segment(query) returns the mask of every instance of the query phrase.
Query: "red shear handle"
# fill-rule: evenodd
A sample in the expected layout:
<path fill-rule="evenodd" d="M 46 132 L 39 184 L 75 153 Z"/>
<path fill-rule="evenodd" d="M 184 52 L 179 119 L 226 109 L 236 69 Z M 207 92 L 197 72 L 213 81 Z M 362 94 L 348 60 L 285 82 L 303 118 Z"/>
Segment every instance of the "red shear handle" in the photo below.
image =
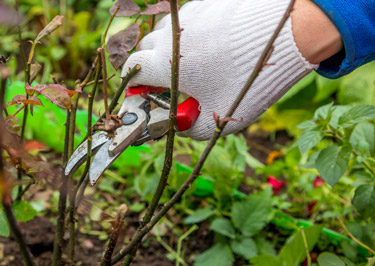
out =
<path fill-rule="evenodd" d="M 147 98 L 147 94 L 150 92 L 154 92 L 159 94 L 167 90 L 165 89 L 167 88 L 160 87 L 146 86 L 142 85 L 140 86 L 132 87 L 127 89 L 125 97 L 128 97 L 136 95 L 140 95 L 144 98 Z"/>
<path fill-rule="evenodd" d="M 194 123 L 198 117 L 200 113 L 200 107 L 199 102 L 195 99 L 191 97 L 186 100 L 177 106 L 177 120 L 176 122 L 178 131 L 184 131 L 190 128 Z"/>
<path fill-rule="evenodd" d="M 177 112 L 177 120 L 176 122 L 178 131 L 184 131 L 190 128 L 194 123 L 200 114 L 199 103 L 196 99 L 191 97 L 178 105 Z M 166 89 L 161 87 L 145 86 L 141 85 L 141 86 L 132 87 L 127 90 L 125 97 L 128 97 L 136 95 L 140 95 L 145 98 L 147 97 L 147 93 L 151 92 L 160 93 L 164 92 Z"/>

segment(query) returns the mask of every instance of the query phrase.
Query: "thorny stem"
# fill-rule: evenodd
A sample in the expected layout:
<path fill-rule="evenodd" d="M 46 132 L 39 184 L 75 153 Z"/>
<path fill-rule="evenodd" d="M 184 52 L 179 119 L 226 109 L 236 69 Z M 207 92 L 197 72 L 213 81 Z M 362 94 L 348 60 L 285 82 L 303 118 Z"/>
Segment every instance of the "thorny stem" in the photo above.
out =
<path fill-rule="evenodd" d="M 144 225 L 148 223 L 152 217 L 154 213 L 166 186 L 173 159 L 173 150 L 175 131 L 176 115 L 177 111 L 178 97 L 178 81 L 180 54 L 179 49 L 180 39 L 180 35 L 181 31 L 179 26 L 178 15 L 178 3 L 174 1 L 170 1 L 171 7 L 172 25 L 173 33 L 173 52 L 172 69 L 171 92 L 171 105 L 170 112 L 169 127 L 167 139 L 166 152 L 164 164 L 162 172 L 156 192 L 154 195 L 149 207 L 143 219 L 142 224 L 138 230 L 142 229 Z M 141 241 L 130 251 L 130 254 L 126 257 L 123 265 L 127 266 L 131 264 L 135 257 Z"/>
<path fill-rule="evenodd" d="M 6 195 L 5 190 L 4 193 L 2 201 L 3 208 L 5 213 L 11 230 L 19 246 L 21 252 L 24 258 L 25 264 L 28 266 L 33 266 L 37 265 L 34 262 L 30 252 L 24 240 L 21 232 L 18 226 L 12 210 L 10 202 L 11 201 L 11 197 L 10 195 Z M 2 176 L 4 175 L 3 171 L 0 175 Z"/>
<path fill-rule="evenodd" d="M 143 224 L 147 224 L 151 219 L 153 215 L 163 193 L 167 182 L 172 163 L 173 157 L 173 152 L 174 140 L 176 128 L 176 122 L 178 99 L 179 68 L 180 58 L 180 42 L 181 30 L 179 25 L 178 10 L 178 1 L 170 1 L 171 11 L 172 24 L 173 38 L 173 53 L 172 64 L 171 95 L 171 99 L 169 119 L 169 126 L 167 138 L 165 159 L 163 168 L 162 172 L 157 189 L 154 195 L 146 213 L 143 219 Z"/>
<path fill-rule="evenodd" d="M 105 46 L 105 42 L 108 31 L 113 20 L 120 8 L 120 7 L 121 6 L 117 5 L 115 10 L 110 19 L 106 29 L 103 35 L 102 40 L 102 48 L 106 47 Z"/>
<path fill-rule="evenodd" d="M 103 48 L 99 48 L 98 50 L 100 54 L 101 60 L 100 60 L 101 62 L 103 74 L 103 92 L 105 111 L 106 119 L 109 120 L 110 120 L 110 114 L 108 106 L 107 91 L 107 77 L 106 60 L 105 53 Z"/>
<path fill-rule="evenodd" d="M 69 138 L 71 141 L 69 144 L 69 149 L 68 153 L 70 157 L 73 152 L 74 146 L 75 123 L 76 121 L 76 114 L 78 106 L 79 99 L 80 97 L 80 93 L 73 95 L 74 98 L 75 96 L 72 109 L 72 118 L 70 121 L 70 125 Z M 83 82 L 77 83 L 75 90 L 81 89 L 82 90 L 87 86 L 88 86 L 90 82 L 89 81 L 91 78 L 94 71 L 95 70 L 98 63 L 98 57 L 96 56 Z"/>
<path fill-rule="evenodd" d="M 128 208 L 126 204 L 122 204 L 119 208 L 118 213 L 116 218 L 116 222 L 113 228 L 109 242 L 105 253 L 102 259 L 100 266 L 110 266 L 111 264 L 111 260 L 113 252 L 115 247 L 124 222 L 125 216 L 126 213 Z"/>
<path fill-rule="evenodd" d="M 58 215 L 53 251 L 52 266 L 57 266 L 60 264 L 62 253 L 62 247 L 63 243 L 62 242 L 65 229 L 65 222 L 66 206 L 68 191 L 69 178 L 64 175 L 64 169 L 68 160 L 69 138 L 69 130 L 70 120 L 71 116 L 68 109 L 66 124 L 65 137 L 65 142 L 63 156 L 63 169 L 61 169 L 61 176 L 62 182 L 59 191 Z"/>
<path fill-rule="evenodd" d="M 123 266 L 130 266 L 133 261 L 135 257 L 137 252 L 137 248 L 135 246 L 132 251 L 128 254 L 124 260 Z"/>
<path fill-rule="evenodd" d="M 179 23 L 178 10 L 178 0 L 170 0 L 171 13 L 172 27 L 173 49 L 171 71 L 172 75 L 171 80 L 171 97 L 169 117 L 169 127 L 167 136 L 165 157 L 162 171 L 157 188 L 142 222 L 141 228 L 150 221 L 158 205 L 166 186 L 173 161 L 173 151 L 176 128 L 176 123 L 178 99 L 180 58 L 180 41 L 181 31 Z M 137 244 L 132 252 L 135 255 L 138 248 L 141 242 Z M 135 256 L 129 256 L 128 260 L 130 266 L 132 260 Z"/>
<path fill-rule="evenodd" d="M 107 78 L 107 82 L 114 77 L 115 77 L 116 74 L 112 74 L 111 76 Z M 87 83 L 87 86 L 91 85 L 95 82 L 93 81 L 89 81 L 91 82 Z M 99 83 L 103 83 L 103 79 L 101 79 L 100 78 Z"/>
<path fill-rule="evenodd" d="M 95 81 L 91 93 L 89 94 L 88 113 L 88 118 L 87 131 L 88 137 L 87 158 L 85 168 L 83 173 L 80 179 L 75 187 L 71 186 L 72 191 L 70 195 L 69 204 L 69 230 L 70 234 L 69 245 L 69 256 L 71 261 L 74 261 L 75 234 L 76 232 L 75 224 L 76 220 L 75 221 L 76 205 L 75 207 L 77 193 L 87 174 L 90 166 L 91 158 L 92 134 L 92 118 L 94 98 L 96 93 L 97 88 L 101 70 L 101 66 L 100 61 L 101 61 L 99 51 L 98 53 L 99 63 L 96 68 Z"/>
<path fill-rule="evenodd" d="M 365 244 L 359 240 L 348 230 L 343 221 L 340 217 L 337 217 L 337 219 L 344 230 L 349 237 L 355 242 L 359 245 L 366 249 L 367 250 L 372 254 L 375 256 L 375 251 Z"/>
<path fill-rule="evenodd" d="M 0 190 L 1 200 L 5 215 L 9 224 L 10 229 L 14 236 L 16 241 L 18 244 L 26 265 L 28 266 L 32 266 L 36 265 L 33 260 L 32 256 L 26 244 L 16 220 L 14 216 L 13 211 L 11 205 L 12 201 L 10 185 L 7 184 L 6 175 L 4 170 L 5 168 L 3 156 L 3 145 L 2 147 L 4 133 L 0 131 L 0 183 L 2 186 L 2 190 Z M 5 106 L 4 101 L 6 81 L 7 77 L 1 77 L 0 92 L 0 127 L 4 129 L 3 118 L 3 110 Z"/>
<path fill-rule="evenodd" d="M 140 71 L 141 67 L 141 66 L 137 64 L 137 65 L 130 69 L 125 77 L 124 77 L 120 87 L 116 92 L 112 99 L 112 100 L 109 106 L 109 109 L 110 115 L 116 107 L 123 91 L 124 91 L 128 83 L 132 77 L 133 77 Z M 99 119 L 98 121 L 101 121 L 104 117 L 105 119 L 105 114 L 103 114 Z"/>
<path fill-rule="evenodd" d="M 306 254 L 307 262 L 307 266 L 311 266 L 311 258 L 308 245 L 306 237 L 304 230 L 304 227 L 302 226 L 301 225 L 300 230 L 303 241 L 304 246 Z"/>
<path fill-rule="evenodd" d="M 219 125 L 214 134 L 210 139 L 206 147 L 194 168 L 193 172 L 189 177 L 173 196 L 151 220 L 151 221 L 135 234 L 131 242 L 117 253 L 112 260 L 112 265 L 118 262 L 132 250 L 136 246 L 142 241 L 142 239 L 158 222 L 181 198 L 185 192 L 192 184 L 198 176 L 205 161 L 216 143 L 227 123 L 228 122 L 224 122 Z M 232 105 L 226 116 L 231 117 L 239 104 L 254 82 L 262 69 L 269 52 L 272 48 L 273 44 L 288 18 L 295 2 L 295 0 L 291 0 L 291 1 L 282 19 L 265 48 L 248 80 Z"/>

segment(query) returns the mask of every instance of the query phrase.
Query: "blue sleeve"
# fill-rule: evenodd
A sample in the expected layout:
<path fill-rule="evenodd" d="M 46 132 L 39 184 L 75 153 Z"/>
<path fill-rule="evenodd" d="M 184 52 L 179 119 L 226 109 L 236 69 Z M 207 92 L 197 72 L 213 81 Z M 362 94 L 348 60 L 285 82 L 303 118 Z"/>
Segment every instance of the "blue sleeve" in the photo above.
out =
<path fill-rule="evenodd" d="M 344 43 L 345 49 L 337 54 L 326 60 L 321 63 L 317 71 L 320 74 L 328 78 L 338 78 L 351 72 L 360 66 L 369 62 L 375 59 L 375 0 L 313 0 L 326 14 L 336 26 L 341 34 Z"/>

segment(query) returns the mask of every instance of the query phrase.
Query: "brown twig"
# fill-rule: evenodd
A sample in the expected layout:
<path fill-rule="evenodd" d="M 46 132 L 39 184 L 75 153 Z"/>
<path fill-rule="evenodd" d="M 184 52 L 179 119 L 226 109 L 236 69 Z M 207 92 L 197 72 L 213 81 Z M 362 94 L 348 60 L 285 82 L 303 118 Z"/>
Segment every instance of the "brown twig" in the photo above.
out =
<path fill-rule="evenodd" d="M 206 147 L 194 168 L 193 172 L 189 177 L 168 202 L 166 202 L 160 211 L 153 217 L 149 223 L 136 233 L 131 242 L 114 256 L 112 260 L 112 264 L 115 264 L 132 251 L 142 240 L 142 239 L 158 222 L 181 198 L 185 192 L 192 184 L 198 176 L 203 165 L 209 154 L 213 148 L 221 134 L 222 131 L 228 122 L 223 122 L 216 130 L 214 134 L 210 139 Z M 232 105 L 225 117 L 231 117 L 239 104 L 254 82 L 262 69 L 269 52 L 272 48 L 273 44 L 288 18 L 293 7 L 295 0 L 291 0 L 291 1 L 282 19 L 265 48 L 248 80 Z"/>
<path fill-rule="evenodd" d="M 110 115 L 116 107 L 123 91 L 124 91 L 128 83 L 132 77 L 133 77 L 140 71 L 141 67 L 141 66 L 138 64 L 131 69 L 130 68 L 126 76 L 124 77 L 120 87 L 116 92 L 112 99 L 110 105 L 109 104 L 109 109 Z M 98 120 L 98 122 L 105 118 L 105 114 L 103 114 Z"/>
<path fill-rule="evenodd" d="M 181 31 L 179 23 L 178 10 L 178 0 L 170 0 L 172 27 L 173 48 L 173 52 L 171 70 L 172 75 L 171 80 L 171 96 L 169 118 L 169 127 L 167 136 L 165 157 L 162 171 L 157 188 L 151 201 L 147 211 L 143 219 L 140 229 L 150 221 L 158 205 L 166 186 L 173 161 L 173 151 L 176 128 L 176 123 L 178 99 L 179 83 L 180 53 L 180 41 Z M 139 242 L 132 251 L 130 256 L 127 257 L 126 264 L 130 265 L 141 242 Z"/>
<path fill-rule="evenodd" d="M 85 167 L 84 172 L 78 182 L 76 186 L 71 185 L 71 191 L 69 199 L 69 229 L 70 233 L 69 246 L 69 256 L 71 261 L 74 261 L 75 236 L 76 231 L 75 226 L 76 219 L 75 221 L 76 205 L 75 207 L 77 193 L 87 174 L 89 170 L 91 159 L 92 134 L 92 118 L 94 98 L 96 93 L 99 79 L 101 70 L 101 65 L 100 63 L 96 66 L 95 81 L 91 93 L 89 94 L 88 115 L 87 130 L 88 138 L 87 136 L 88 141 L 87 146 L 87 158 Z M 101 61 L 99 51 L 98 52 L 99 62 Z"/>
<path fill-rule="evenodd" d="M 337 217 L 337 219 L 344 230 L 349 237 L 355 242 L 359 245 L 366 249 L 367 250 L 372 254 L 375 256 L 375 251 L 365 244 L 359 240 L 348 230 L 343 221 L 340 217 Z"/>
<path fill-rule="evenodd" d="M 11 230 L 19 247 L 25 262 L 26 266 L 35 266 L 32 256 L 26 244 L 13 213 L 11 205 L 12 201 L 10 184 L 9 186 L 5 177 L 5 167 L 3 155 L 3 132 L 0 132 L 0 184 L 2 184 L 2 188 L 0 192 L 2 204 L 5 214 Z M 5 106 L 4 101 L 6 81 L 8 77 L 2 73 L 1 73 L 0 96 L 0 126 L 3 130 L 4 126 L 3 121 L 3 110 Z"/>
<path fill-rule="evenodd" d="M 143 224 L 147 224 L 152 217 L 163 193 L 165 188 L 171 167 L 173 158 L 173 149 L 174 143 L 176 118 L 177 114 L 178 96 L 179 71 L 180 55 L 180 42 L 181 30 L 179 25 L 178 10 L 178 1 L 170 0 L 171 12 L 172 25 L 173 37 L 173 52 L 172 65 L 171 94 L 170 110 L 169 119 L 169 126 L 166 145 L 166 151 L 163 169 L 157 189 L 154 195 L 147 212 L 143 220 Z"/>
<path fill-rule="evenodd" d="M 105 53 L 103 48 L 99 48 L 98 51 L 98 52 L 100 55 L 101 60 L 100 61 L 102 66 L 103 78 L 103 92 L 105 111 L 106 119 L 109 120 L 111 119 L 109 110 L 108 106 L 107 91 L 107 77 L 106 60 Z"/>
<path fill-rule="evenodd" d="M 112 78 L 116 76 L 116 74 L 112 74 L 111 76 L 107 78 L 107 82 L 112 79 Z M 93 81 L 89 81 L 91 82 L 87 83 L 87 86 L 91 85 L 95 82 Z M 103 79 L 101 79 L 100 78 L 99 83 L 103 83 Z"/>
<path fill-rule="evenodd" d="M 127 205 L 126 204 L 122 204 L 119 208 L 115 223 L 114 227 L 113 225 L 113 230 L 105 253 L 103 257 L 100 265 L 103 266 L 110 266 L 111 264 L 111 260 L 113 252 L 117 242 L 117 240 L 121 231 L 122 227 L 124 223 L 125 215 L 128 209 Z"/>
<path fill-rule="evenodd" d="M 65 229 L 65 222 L 66 206 L 68 191 L 68 187 L 69 181 L 68 177 L 66 177 L 64 173 L 64 169 L 68 159 L 69 140 L 69 136 L 70 114 L 68 109 L 65 134 L 65 142 L 63 156 L 63 169 L 61 169 L 61 178 L 62 182 L 59 190 L 60 194 L 59 196 L 58 211 L 58 216 L 57 220 L 55 238 L 53 251 L 52 266 L 57 266 L 60 264 L 62 252 L 62 242 Z"/>
<path fill-rule="evenodd" d="M 103 35 L 102 40 L 102 46 L 100 47 L 104 48 L 105 46 L 105 42 L 108 31 L 113 20 L 120 8 L 119 4 L 118 6 L 117 4 L 116 8 L 113 13 L 110 19 L 106 29 Z"/>

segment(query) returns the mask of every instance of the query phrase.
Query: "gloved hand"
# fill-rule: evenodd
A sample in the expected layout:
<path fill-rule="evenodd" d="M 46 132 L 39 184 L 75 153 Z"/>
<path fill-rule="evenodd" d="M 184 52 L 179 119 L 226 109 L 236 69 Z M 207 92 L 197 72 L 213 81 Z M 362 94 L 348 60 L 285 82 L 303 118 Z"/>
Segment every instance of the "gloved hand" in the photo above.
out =
<path fill-rule="evenodd" d="M 207 139 L 214 133 L 216 125 L 212 115 L 214 111 L 223 118 L 250 75 L 255 65 L 271 36 L 275 30 L 290 2 L 289 0 L 207 0 L 205 1 L 195 1 L 185 4 L 179 12 L 181 28 L 181 43 L 180 90 L 198 100 L 201 106 L 201 114 L 192 128 L 179 134 L 201 140 Z M 229 122 L 222 135 L 236 132 L 246 127 L 284 94 L 290 87 L 316 67 L 303 58 L 295 44 L 291 26 L 290 17 L 275 43 L 275 48 L 268 62 L 239 106 L 232 118 L 239 120 Z M 134 86 L 139 84 L 166 87 L 170 87 L 171 78 L 172 38 L 171 19 L 169 14 L 157 24 L 154 31 L 147 35 L 139 44 L 138 51 L 131 55 L 124 66 L 122 76 L 126 75 L 128 69 L 139 63 L 143 69 L 131 80 L 129 86 Z"/>

